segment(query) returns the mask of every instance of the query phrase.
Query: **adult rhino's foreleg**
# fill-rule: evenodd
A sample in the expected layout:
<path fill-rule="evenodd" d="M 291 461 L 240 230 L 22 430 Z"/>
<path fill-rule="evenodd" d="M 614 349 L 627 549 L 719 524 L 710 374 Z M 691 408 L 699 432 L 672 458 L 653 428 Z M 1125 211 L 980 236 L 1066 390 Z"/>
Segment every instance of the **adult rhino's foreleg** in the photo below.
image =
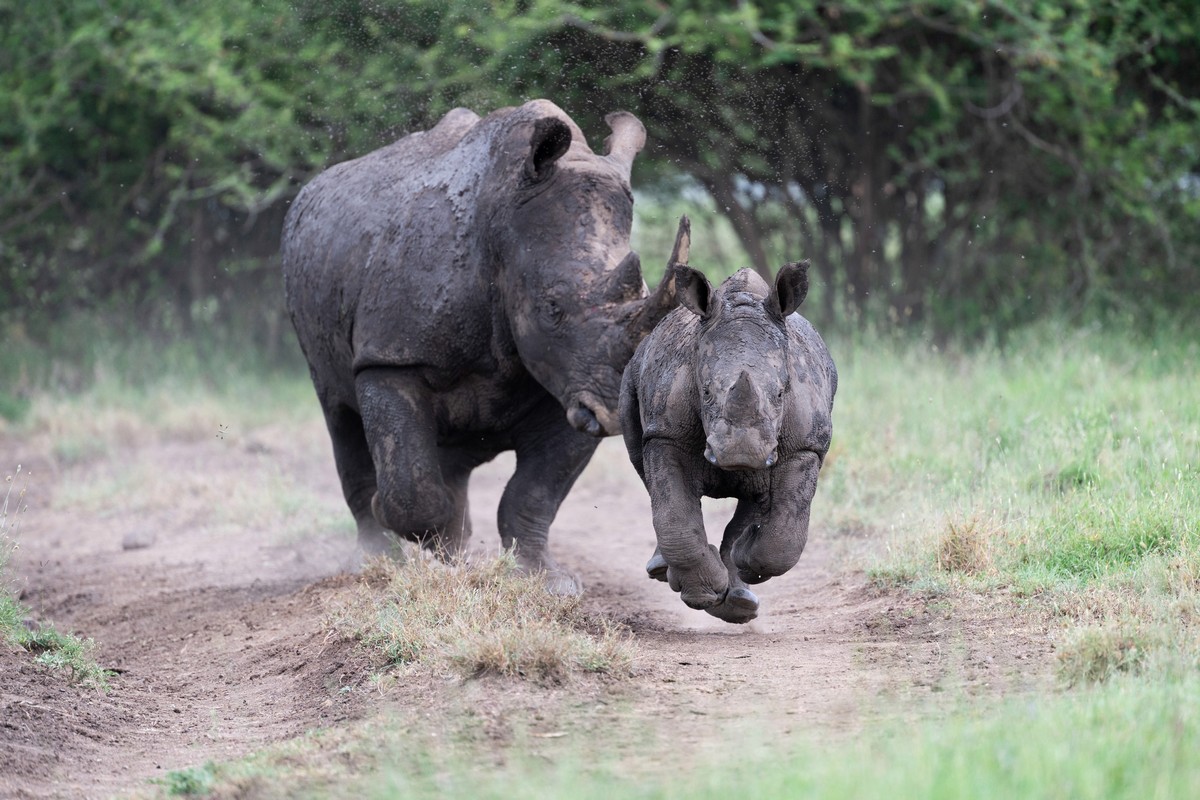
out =
<path fill-rule="evenodd" d="M 410 370 L 399 368 L 374 368 L 360 372 L 356 379 L 356 388 L 363 425 L 375 468 L 377 487 L 370 505 L 374 516 L 383 527 L 407 539 L 429 543 L 450 523 L 457 505 L 443 478 L 437 441 L 437 425 L 432 399 L 422 380 Z"/>
<path fill-rule="evenodd" d="M 667 580 L 672 589 L 679 592 L 684 603 L 693 608 L 703 609 L 719 604 L 723 601 L 729 586 L 728 572 L 715 547 L 708 543 L 704 527 L 700 498 L 692 481 L 688 479 L 688 458 L 672 443 L 655 438 L 645 445 L 643 453 L 647 489 L 651 500 L 653 523 L 658 543 L 658 552 L 667 563 Z"/>
<path fill-rule="evenodd" d="M 811 501 L 815 493 L 820 465 L 818 454 L 805 450 L 776 466 L 772 471 L 769 495 L 754 523 L 734 542 L 732 556 L 740 577 L 747 583 L 755 584 L 785 573 L 798 562 L 807 541 Z"/>
<path fill-rule="evenodd" d="M 582 583 L 553 559 L 548 548 L 549 529 L 562 502 L 599 444 L 599 439 L 580 433 L 570 426 L 559 404 L 549 398 L 513 432 L 517 461 L 516 469 L 503 492 L 498 512 L 498 525 L 503 545 L 513 549 L 519 564 L 530 572 L 544 572 L 547 588 L 555 594 L 574 595 L 582 591 Z"/>

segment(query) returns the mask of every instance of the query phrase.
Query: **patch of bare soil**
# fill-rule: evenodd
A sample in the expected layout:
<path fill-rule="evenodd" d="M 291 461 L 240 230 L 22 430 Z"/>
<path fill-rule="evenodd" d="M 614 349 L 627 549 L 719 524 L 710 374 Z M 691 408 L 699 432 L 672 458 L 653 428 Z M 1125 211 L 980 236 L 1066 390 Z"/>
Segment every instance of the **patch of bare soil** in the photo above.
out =
<path fill-rule="evenodd" d="M 843 567 L 847 541 L 831 541 L 817 528 L 800 563 L 791 573 L 755 589 L 764 603 L 760 619 L 734 627 L 684 606 L 665 584 L 647 580 L 642 567 L 654 548 L 648 500 L 618 441 L 606 441 L 560 512 L 551 540 L 557 557 L 584 578 L 587 608 L 627 625 L 637 640 L 638 660 L 634 678 L 614 681 L 581 679 L 554 688 L 495 679 L 464 681 L 427 671 L 411 673 L 402 692 L 372 689 L 367 658 L 329 631 L 326 602 L 354 580 L 341 572 L 353 541 L 347 525 L 278 524 L 279 514 L 250 512 L 256 505 L 279 504 L 279 492 L 299 494 L 324 516 L 342 504 L 323 428 L 316 422 L 301 429 L 262 430 L 249 437 L 151 443 L 75 465 L 57 464 L 39 442 L 0 441 L 5 462 L 33 464 L 34 479 L 13 568 L 26 605 L 41 619 L 96 641 L 96 660 L 116 672 L 109 693 L 70 684 L 64 676 L 33 665 L 24 652 L 0 649 L 0 797 L 105 797 L 137 790 L 170 770 L 243 755 L 316 728 L 347 726 L 387 709 L 438 728 L 437 714 L 472 715 L 484 739 L 507 742 L 516 726 L 536 736 L 587 735 L 586 727 L 666 732 L 671 746 L 711 747 L 730 726 L 750 726 L 762 736 L 852 731 L 880 716 L 935 714 L 968 695 L 1025 691 L 1046 684 L 1050 640 L 1009 608 L 965 598 L 928 598 L 873 589 L 862 574 Z M 477 552 L 494 552 L 499 543 L 493 515 L 513 460 L 503 457 L 477 471 L 471 487 Z M 709 531 L 717 538 L 730 509 L 713 504 Z"/>

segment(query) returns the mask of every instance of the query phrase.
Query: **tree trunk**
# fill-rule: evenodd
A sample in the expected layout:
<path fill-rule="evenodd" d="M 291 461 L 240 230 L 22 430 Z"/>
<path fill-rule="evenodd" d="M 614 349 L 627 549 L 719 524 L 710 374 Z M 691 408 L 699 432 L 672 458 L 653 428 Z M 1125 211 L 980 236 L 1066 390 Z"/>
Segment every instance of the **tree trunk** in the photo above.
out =
<path fill-rule="evenodd" d="M 730 221 L 751 260 L 753 268 L 770 283 L 773 276 L 762 239 L 762 232 L 753 215 L 736 198 L 731 181 L 705 177 L 704 181 L 706 188 L 717 202 L 718 208 Z"/>

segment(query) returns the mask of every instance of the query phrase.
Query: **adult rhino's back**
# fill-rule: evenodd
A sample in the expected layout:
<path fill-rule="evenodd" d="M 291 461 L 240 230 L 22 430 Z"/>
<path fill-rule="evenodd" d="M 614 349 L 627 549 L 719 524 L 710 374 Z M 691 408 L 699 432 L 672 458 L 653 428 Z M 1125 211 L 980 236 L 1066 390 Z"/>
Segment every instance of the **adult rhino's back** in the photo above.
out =
<path fill-rule="evenodd" d="M 286 301 L 300 342 L 314 374 L 330 392 L 340 386 L 343 401 L 352 402 L 353 372 L 373 363 L 437 365 L 460 363 L 465 354 L 454 352 L 453 343 L 463 338 L 448 337 L 439 329 L 449 315 L 465 316 L 478 309 L 439 309 L 452 299 L 471 300 L 470 293 L 438 291 L 437 283 L 445 283 L 445 275 L 430 275 L 430 271 L 465 265 L 463 235 L 469 228 L 472 197 L 453 202 L 447 187 L 467 165 L 457 151 L 480 117 L 467 109 L 455 109 L 429 131 L 415 133 L 357 159 L 338 164 L 319 175 L 299 193 L 286 218 L 282 240 L 282 259 Z"/>

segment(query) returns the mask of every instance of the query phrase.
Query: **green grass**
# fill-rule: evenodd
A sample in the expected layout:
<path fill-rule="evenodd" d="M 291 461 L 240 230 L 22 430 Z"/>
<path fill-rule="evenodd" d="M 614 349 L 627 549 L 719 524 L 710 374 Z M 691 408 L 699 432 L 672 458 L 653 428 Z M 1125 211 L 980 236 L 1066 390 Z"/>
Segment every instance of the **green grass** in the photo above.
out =
<path fill-rule="evenodd" d="M 467 798 L 515 800 L 556 797 L 673 799 L 694 798 L 821 798 L 825 800 L 921 800 L 1070 798 L 1074 800 L 1179 800 L 1200 796 L 1200 702 L 1200 680 L 1194 674 L 1157 682 L 1122 676 L 1096 688 L 1048 697 L 1008 701 L 987 709 L 968 707 L 945 718 L 914 723 L 896 719 L 869 727 L 856 736 L 804 736 L 775 741 L 741 734 L 713 752 L 702 754 L 671 745 L 669 732 L 649 733 L 636 743 L 602 736 L 556 742 L 517 735 L 500 753 L 481 753 L 472 739 L 452 736 L 432 745 L 426 731 L 403 720 L 377 721 L 353 732 L 317 732 L 237 761 L 175 771 L 158 783 L 172 795 L 200 794 L 217 798 Z"/>
<path fill-rule="evenodd" d="M 161 779 L 154 779 L 154 783 L 161 785 L 169 796 L 205 796 L 210 794 L 216 781 L 216 772 L 217 768 L 211 761 L 200 766 L 171 771 Z"/>
<path fill-rule="evenodd" d="M 67 671 L 74 680 L 106 690 L 110 673 L 97 664 L 90 654 L 94 647 L 94 641 L 60 632 L 51 626 L 36 624 L 29 625 L 30 613 L 15 597 L 9 585 L 8 568 L 10 557 L 16 546 L 15 536 L 21 516 L 27 509 L 23 504 L 26 488 L 19 465 L 12 475 L 7 476 L 4 497 L 0 505 L 0 640 L 22 648 L 32 654 L 35 662 L 53 669 Z"/>
<path fill-rule="evenodd" d="M 843 375 L 835 410 L 835 439 L 814 505 L 815 525 L 844 535 L 882 537 L 888 546 L 869 566 L 879 582 L 925 590 L 1010 591 L 1061 617 L 1070 637 L 1108 642 L 1112 649 L 1098 661 L 1064 659 L 1064 678 L 1071 683 L 1115 672 L 1103 663 L 1141 670 L 1155 659 L 1127 659 L 1129 636 L 1151 650 L 1165 648 L 1188 660 L 1198 652 L 1195 615 L 1177 614 L 1178 606 L 1199 604 L 1196 584 L 1163 576 L 1200 573 L 1200 405 L 1195 400 L 1200 338 L 1182 330 L 1153 338 L 1097 327 L 1071 328 L 1045 323 L 1016 333 L 1006 342 L 965 351 L 871 336 L 829 343 Z M 1128 635 L 1110 635 L 1117 626 Z"/>
<path fill-rule="evenodd" d="M 1088 694 L 1048 699 L 1044 704 L 1014 703 L 982 718 L 968 714 L 915 727 L 896 725 L 824 747 L 807 742 L 793 748 L 783 743 L 746 747 L 746 757 L 732 754 L 722 763 L 708 764 L 693 770 L 669 770 L 657 780 L 636 781 L 623 778 L 620 763 L 583 755 L 553 767 L 533 758 L 513 761 L 500 770 L 432 769 L 422 763 L 387 770 L 367 797 L 586 798 L 821 798 L 825 800 L 875 798 L 927 800 L 1035 798 L 1120 799 L 1200 797 L 1200 704 L 1194 702 L 1200 683 L 1195 680 L 1166 687 L 1129 683 Z"/>

